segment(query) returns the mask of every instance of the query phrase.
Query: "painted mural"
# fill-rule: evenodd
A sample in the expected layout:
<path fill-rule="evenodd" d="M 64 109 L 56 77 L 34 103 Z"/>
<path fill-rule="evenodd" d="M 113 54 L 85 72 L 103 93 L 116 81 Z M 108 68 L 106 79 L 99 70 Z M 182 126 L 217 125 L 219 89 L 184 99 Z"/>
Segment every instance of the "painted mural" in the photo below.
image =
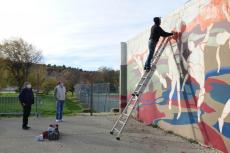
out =
<path fill-rule="evenodd" d="M 224 152 L 230 152 L 230 59 L 230 0 L 192 0 L 163 19 L 161 27 L 167 31 L 175 30 L 179 32 L 178 36 L 170 41 L 172 45 L 168 44 L 161 57 L 157 65 L 157 69 L 149 83 L 134 114 L 135 117 L 146 124 L 156 124 L 166 130 L 170 130 L 183 136 L 194 139 L 204 144 L 209 145 Z M 147 30 L 127 42 L 128 62 L 128 82 L 128 94 L 130 95 L 144 72 L 143 68 L 148 52 L 147 45 L 150 32 L 150 26 Z"/>

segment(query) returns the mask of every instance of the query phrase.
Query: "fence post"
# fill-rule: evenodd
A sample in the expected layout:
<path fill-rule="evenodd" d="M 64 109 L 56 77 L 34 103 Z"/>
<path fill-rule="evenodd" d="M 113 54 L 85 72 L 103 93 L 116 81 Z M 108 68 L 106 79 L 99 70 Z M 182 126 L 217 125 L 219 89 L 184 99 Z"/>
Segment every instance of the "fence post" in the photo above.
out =
<path fill-rule="evenodd" d="M 38 97 L 36 95 L 35 101 L 36 107 L 35 105 L 36 116 L 38 119 L 38 111 L 37 107 Z"/>
<path fill-rule="evenodd" d="M 93 114 L 93 83 L 91 83 L 90 90 L 90 116 L 94 115 Z"/>
<path fill-rule="evenodd" d="M 107 88 L 106 95 L 106 104 L 107 102 L 106 107 L 107 105 L 106 111 L 110 111 L 108 112 L 112 111 L 108 109 L 110 108 L 111 110 L 111 103 L 109 97 L 110 99 L 110 82 L 109 84 L 108 82 L 107 86 L 106 90 Z M 108 105 L 109 105 L 109 106 L 108 107 Z"/>

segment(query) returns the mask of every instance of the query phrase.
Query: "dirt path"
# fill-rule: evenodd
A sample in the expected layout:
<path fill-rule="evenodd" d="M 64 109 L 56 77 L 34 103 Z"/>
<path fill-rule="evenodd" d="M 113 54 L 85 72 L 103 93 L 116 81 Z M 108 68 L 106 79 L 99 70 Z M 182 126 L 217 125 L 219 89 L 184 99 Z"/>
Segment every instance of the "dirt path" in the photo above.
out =
<path fill-rule="evenodd" d="M 35 136 L 47 129 L 48 125 L 55 122 L 53 118 L 30 118 L 29 122 L 32 128 L 27 131 L 21 130 L 21 118 L 0 118 L 0 153 L 183 153 L 214 153 L 218 151 L 209 148 L 203 147 L 197 144 L 193 144 L 177 136 L 171 135 L 159 129 L 146 126 L 134 120 L 130 120 L 128 126 L 124 132 L 120 141 L 117 141 L 109 132 L 117 116 L 75 116 L 73 117 L 64 117 L 65 121 L 59 124 L 61 135 L 61 139 L 58 141 L 47 141 L 39 142 L 35 140 Z"/>

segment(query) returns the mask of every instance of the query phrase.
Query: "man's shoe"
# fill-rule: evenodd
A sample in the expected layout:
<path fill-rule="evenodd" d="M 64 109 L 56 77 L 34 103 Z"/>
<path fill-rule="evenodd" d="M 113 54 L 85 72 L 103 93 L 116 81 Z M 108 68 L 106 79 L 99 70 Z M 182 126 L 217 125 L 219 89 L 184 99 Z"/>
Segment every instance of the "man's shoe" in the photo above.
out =
<path fill-rule="evenodd" d="M 149 68 L 146 68 L 145 71 L 148 72 L 152 69 Z"/>
<path fill-rule="evenodd" d="M 145 65 L 144 70 L 149 71 L 150 69 L 150 67 L 146 67 Z"/>
<path fill-rule="evenodd" d="M 135 96 L 138 97 L 139 95 L 139 94 L 135 92 L 131 94 L 133 95 L 131 96 Z"/>
<path fill-rule="evenodd" d="M 28 126 L 23 126 L 22 129 L 25 130 L 27 130 L 31 128 Z"/>

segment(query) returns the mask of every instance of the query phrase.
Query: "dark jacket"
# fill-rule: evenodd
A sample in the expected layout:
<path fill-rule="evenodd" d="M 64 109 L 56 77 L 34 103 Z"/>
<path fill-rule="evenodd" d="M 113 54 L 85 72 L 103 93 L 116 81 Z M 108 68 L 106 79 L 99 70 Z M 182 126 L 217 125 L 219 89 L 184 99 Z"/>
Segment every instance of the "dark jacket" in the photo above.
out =
<path fill-rule="evenodd" d="M 25 104 L 26 105 L 32 105 L 34 102 L 34 96 L 33 92 L 31 88 L 29 89 L 30 88 L 26 88 L 22 89 L 22 90 L 19 95 L 19 100 L 20 102 Z"/>
<path fill-rule="evenodd" d="M 174 33 L 169 33 L 164 31 L 159 25 L 153 25 L 151 29 L 151 31 L 150 38 L 148 38 L 152 40 L 156 43 L 157 43 L 160 37 L 160 36 L 165 37 L 172 36 L 173 34 Z"/>

